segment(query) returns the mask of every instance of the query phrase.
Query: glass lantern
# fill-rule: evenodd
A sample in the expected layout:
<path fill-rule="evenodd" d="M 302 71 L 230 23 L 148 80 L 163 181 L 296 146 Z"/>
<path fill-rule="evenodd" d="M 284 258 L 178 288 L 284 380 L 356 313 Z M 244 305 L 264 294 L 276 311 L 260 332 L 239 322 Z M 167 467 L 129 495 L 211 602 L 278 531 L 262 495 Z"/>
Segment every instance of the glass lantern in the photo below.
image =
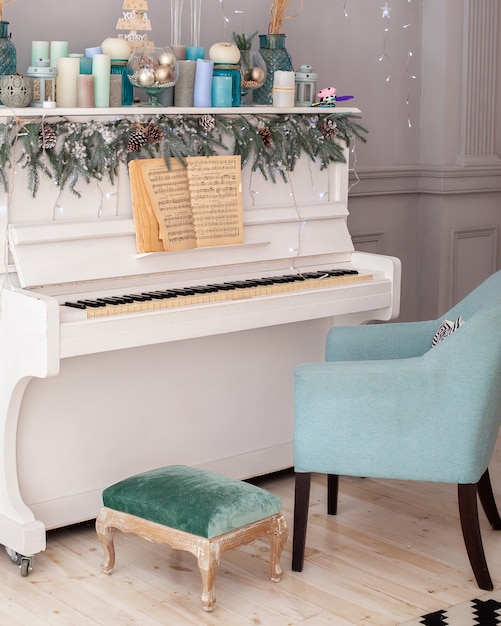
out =
<path fill-rule="evenodd" d="M 57 69 L 50 66 L 50 59 L 36 59 L 35 66 L 29 66 L 26 75 L 34 79 L 34 97 L 29 106 L 38 107 L 43 107 L 43 102 L 51 101 L 55 103 L 56 99 L 55 93 L 56 85 Z"/>
<path fill-rule="evenodd" d="M 318 75 L 312 71 L 312 65 L 301 65 L 295 75 L 295 107 L 308 107 L 312 105 L 315 98 Z"/>

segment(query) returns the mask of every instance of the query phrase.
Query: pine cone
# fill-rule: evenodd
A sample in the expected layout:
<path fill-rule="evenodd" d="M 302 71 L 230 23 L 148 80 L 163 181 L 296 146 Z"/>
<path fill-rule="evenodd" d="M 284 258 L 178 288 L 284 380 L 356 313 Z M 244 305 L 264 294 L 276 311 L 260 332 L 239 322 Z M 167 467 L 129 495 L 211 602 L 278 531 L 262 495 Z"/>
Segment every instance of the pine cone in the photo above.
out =
<path fill-rule="evenodd" d="M 272 135 L 271 131 L 267 128 L 261 128 L 258 132 L 266 148 L 270 147 L 272 143 Z"/>
<path fill-rule="evenodd" d="M 199 121 L 199 125 L 207 132 L 208 132 L 212 131 L 215 127 L 215 117 L 209 114 L 205 114 L 200 117 Z"/>
<path fill-rule="evenodd" d="M 49 125 L 42 125 L 40 129 L 38 134 L 40 147 L 44 150 L 49 150 L 55 148 L 57 141 L 57 137 L 55 132 L 53 128 Z"/>
<path fill-rule="evenodd" d="M 332 120 L 327 119 L 322 121 L 319 128 L 325 138 L 330 139 L 334 139 L 338 133 L 337 124 Z"/>
<path fill-rule="evenodd" d="M 155 122 L 150 122 L 146 129 L 146 138 L 148 142 L 153 144 L 158 143 L 163 139 L 164 135 L 163 131 L 158 124 L 154 123 Z"/>
<path fill-rule="evenodd" d="M 128 152 L 132 152 L 139 151 L 142 147 L 147 142 L 147 138 L 146 133 L 143 127 L 138 126 L 133 129 L 130 134 L 127 148 Z"/>

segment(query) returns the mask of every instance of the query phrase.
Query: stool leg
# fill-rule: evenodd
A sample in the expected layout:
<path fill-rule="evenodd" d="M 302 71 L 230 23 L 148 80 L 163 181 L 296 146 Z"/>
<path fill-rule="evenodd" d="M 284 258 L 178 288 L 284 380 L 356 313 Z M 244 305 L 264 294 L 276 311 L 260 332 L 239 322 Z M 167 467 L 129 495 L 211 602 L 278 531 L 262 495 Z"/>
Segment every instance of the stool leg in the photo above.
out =
<path fill-rule="evenodd" d="M 209 612 L 213 610 L 216 601 L 215 588 L 215 583 L 220 561 L 219 557 L 220 553 L 218 542 L 208 542 L 207 549 L 201 549 L 197 558 L 198 567 L 201 575 L 202 583 L 202 589 L 201 600 L 204 611 Z"/>
<path fill-rule="evenodd" d="M 269 534 L 270 550 L 269 567 L 270 573 L 270 577 L 273 582 L 280 582 L 283 572 L 280 562 L 281 557 L 288 535 L 288 530 L 286 521 L 284 515 L 278 515 Z"/>
<path fill-rule="evenodd" d="M 114 536 L 115 528 L 108 525 L 108 521 L 106 519 L 106 512 L 102 511 L 98 516 L 96 520 L 96 532 L 103 548 L 104 554 L 104 558 L 101 567 L 104 573 L 109 574 L 112 572 L 115 562 Z"/>

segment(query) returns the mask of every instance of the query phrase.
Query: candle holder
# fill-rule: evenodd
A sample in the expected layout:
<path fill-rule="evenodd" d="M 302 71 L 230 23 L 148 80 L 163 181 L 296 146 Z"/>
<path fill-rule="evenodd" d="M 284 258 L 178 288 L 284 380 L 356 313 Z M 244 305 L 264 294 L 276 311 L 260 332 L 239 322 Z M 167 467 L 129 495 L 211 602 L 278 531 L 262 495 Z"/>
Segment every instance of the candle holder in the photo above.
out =
<path fill-rule="evenodd" d="M 314 101 L 317 89 L 316 88 L 318 78 L 318 74 L 314 73 L 311 65 L 301 65 L 295 75 L 295 106 L 300 107 L 307 107 L 312 105 Z"/>
<path fill-rule="evenodd" d="M 34 79 L 34 97 L 29 106 L 38 107 L 43 107 L 43 103 L 47 101 L 55 102 L 56 98 L 55 93 L 56 85 L 57 69 L 50 66 L 50 59 L 41 58 L 36 60 L 35 66 L 29 66 L 26 75 Z"/>

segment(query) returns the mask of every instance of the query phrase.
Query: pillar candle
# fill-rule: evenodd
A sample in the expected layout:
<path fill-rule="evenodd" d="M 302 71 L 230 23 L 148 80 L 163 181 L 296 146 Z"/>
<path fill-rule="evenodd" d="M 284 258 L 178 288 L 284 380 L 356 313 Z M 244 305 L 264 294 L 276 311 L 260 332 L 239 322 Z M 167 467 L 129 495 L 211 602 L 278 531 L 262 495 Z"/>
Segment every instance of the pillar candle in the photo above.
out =
<path fill-rule="evenodd" d="M 181 60 L 186 60 L 186 46 L 181 45 L 177 45 L 171 44 L 171 46 L 170 46 L 174 53 L 178 61 Z"/>
<path fill-rule="evenodd" d="M 212 107 L 232 107 L 232 89 L 233 81 L 231 76 L 214 76 L 212 80 Z"/>
<path fill-rule="evenodd" d="M 93 58 L 94 55 L 103 53 L 102 47 L 98 46 L 100 47 L 93 47 L 85 48 L 85 56 L 89 58 Z"/>
<path fill-rule="evenodd" d="M 31 46 L 31 66 L 36 66 L 36 60 L 42 58 L 46 59 L 50 58 L 50 49 L 48 41 L 32 41 Z"/>
<path fill-rule="evenodd" d="M 57 60 L 56 98 L 57 107 L 77 107 L 77 77 L 79 73 L 80 65 L 78 58 L 60 57 Z"/>
<path fill-rule="evenodd" d="M 68 57 L 68 42 L 62 41 L 50 41 L 50 61 L 52 67 L 57 67 L 57 59 L 61 57 Z"/>
<path fill-rule="evenodd" d="M 94 107 L 94 77 L 90 75 L 85 75 L 79 74 L 77 77 L 77 107 L 83 107 L 90 108 Z"/>
<path fill-rule="evenodd" d="M 178 62 L 178 68 L 179 72 L 177 81 L 174 88 L 174 105 L 177 107 L 193 107 L 194 101 L 194 90 L 196 66 L 196 61 L 191 61 L 182 60 Z"/>
<path fill-rule="evenodd" d="M 205 48 L 198 46 L 187 46 L 185 52 L 186 60 L 191 60 L 195 61 L 200 58 L 203 59 L 205 55 Z"/>
<path fill-rule="evenodd" d="M 109 107 L 118 107 L 122 106 L 122 75 L 116 74 L 110 74 L 110 90 Z"/>
<path fill-rule="evenodd" d="M 212 86 L 213 68 L 214 63 L 210 60 L 201 59 L 197 59 L 196 64 L 194 96 L 194 107 L 211 107 Z"/>
<path fill-rule="evenodd" d="M 274 74 L 273 99 L 273 106 L 283 108 L 294 108 L 295 88 L 295 73 L 292 71 L 283 71 L 277 70 Z"/>
<path fill-rule="evenodd" d="M 94 99 L 96 107 L 104 108 L 109 107 L 110 97 L 110 87 L 111 61 L 109 55 L 101 54 L 95 54 L 93 57 L 93 64 L 92 73 L 94 77 Z"/>

